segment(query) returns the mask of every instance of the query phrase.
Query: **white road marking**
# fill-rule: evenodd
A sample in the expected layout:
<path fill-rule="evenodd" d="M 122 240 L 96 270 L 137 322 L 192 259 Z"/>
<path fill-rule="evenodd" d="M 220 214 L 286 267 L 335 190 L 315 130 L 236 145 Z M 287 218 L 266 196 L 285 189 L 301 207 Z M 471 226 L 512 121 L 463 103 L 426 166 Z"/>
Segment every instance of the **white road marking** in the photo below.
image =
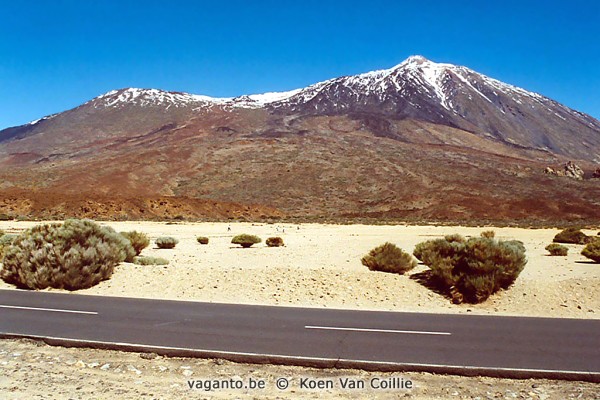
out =
<path fill-rule="evenodd" d="M 454 369 L 458 371 L 492 371 L 507 372 L 552 373 L 569 374 L 583 377 L 587 377 L 591 376 L 600 378 L 600 372 L 586 371 L 560 370 L 525 368 L 495 367 L 483 367 L 460 365 L 413 363 L 408 363 L 384 361 L 376 361 L 355 359 L 335 358 L 326 358 L 306 356 L 300 356 L 229 351 L 200 349 L 141 344 L 121 342 L 114 342 L 57 337 L 37 335 L 20 334 L 5 332 L 1 332 L 0 337 L 23 337 L 33 339 L 39 339 L 58 340 L 76 345 L 86 344 L 101 345 L 112 345 L 120 347 L 122 349 L 128 348 L 132 351 L 138 351 L 142 348 L 146 350 L 159 350 L 184 351 L 199 354 L 204 357 L 217 358 L 226 358 L 229 356 L 236 356 L 259 357 L 262 359 L 266 357 L 273 360 L 286 361 L 290 360 L 305 361 L 315 361 L 339 363 L 358 363 L 364 365 L 378 365 L 384 367 L 388 367 L 393 366 L 401 368 L 411 367 L 426 368 L 447 368 Z"/>
<path fill-rule="evenodd" d="M 330 330 L 350 331 L 369 332 L 395 333 L 406 334 L 436 335 L 451 335 L 451 333 L 447 332 L 418 331 L 406 330 L 377 329 L 373 328 L 358 328 L 340 327 L 312 326 L 308 325 L 304 327 L 307 329 Z"/>
<path fill-rule="evenodd" d="M 18 306 L 4 305 L 0 305 L 0 308 L 17 309 L 29 310 L 38 311 L 59 312 L 64 313 L 70 313 L 81 314 L 96 315 L 99 313 L 97 312 L 88 311 L 70 310 L 59 309 L 43 308 L 32 307 Z"/>

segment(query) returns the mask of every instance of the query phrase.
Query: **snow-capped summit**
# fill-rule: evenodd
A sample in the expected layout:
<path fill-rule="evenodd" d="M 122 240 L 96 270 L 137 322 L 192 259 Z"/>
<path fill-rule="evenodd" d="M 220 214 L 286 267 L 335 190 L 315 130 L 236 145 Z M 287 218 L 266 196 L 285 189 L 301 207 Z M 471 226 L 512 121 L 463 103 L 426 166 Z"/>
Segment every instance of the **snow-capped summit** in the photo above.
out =
<path fill-rule="evenodd" d="M 199 112 L 209 112 L 214 109 L 226 112 L 238 109 L 261 109 L 273 115 L 313 116 L 340 115 L 376 123 L 379 135 L 394 136 L 387 129 L 394 124 L 387 122 L 409 119 L 447 126 L 475 133 L 481 136 L 546 151 L 559 152 L 581 158 L 600 160 L 600 121 L 571 109 L 541 95 L 494 79 L 463 66 L 435 62 L 419 55 L 415 55 L 390 68 L 326 80 L 306 87 L 288 91 L 246 95 L 230 98 L 218 98 L 179 92 L 170 92 L 154 89 L 129 88 L 111 91 L 91 100 L 84 105 L 98 111 L 109 110 L 111 116 L 98 119 L 113 118 L 120 112 L 124 125 L 143 124 L 139 127 L 153 126 L 155 119 L 170 123 L 175 120 L 194 117 Z M 31 122 L 30 127 L 50 124 L 50 119 Z M 580 145 L 566 143 L 578 137 L 582 140 Z M 60 114 L 51 120 L 59 119 Z"/>
<path fill-rule="evenodd" d="M 124 88 L 126 89 L 113 90 L 95 98 L 88 103 L 92 105 L 96 108 L 101 107 L 120 107 L 131 104 L 142 106 L 184 107 L 200 103 L 211 103 L 218 104 L 231 100 L 191 94 L 182 92 L 170 92 L 156 89 Z"/>

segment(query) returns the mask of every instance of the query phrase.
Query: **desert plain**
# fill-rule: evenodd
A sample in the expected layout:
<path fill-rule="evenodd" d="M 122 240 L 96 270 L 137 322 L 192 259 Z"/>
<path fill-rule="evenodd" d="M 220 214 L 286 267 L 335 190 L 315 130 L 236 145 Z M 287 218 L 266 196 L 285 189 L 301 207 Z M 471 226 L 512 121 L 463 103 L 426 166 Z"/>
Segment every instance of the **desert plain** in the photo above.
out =
<path fill-rule="evenodd" d="M 583 245 L 566 244 L 570 253 L 565 257 L 549 256 L 545 248 L 560 229 L 537 229 L 445 226 L 277 224 L 227 223 L 103 222 L 118 231 L 136 230 L 148 234 L 152 244 L 142 251 L 142 255 L 166 258 L 170 264 L 163 266 L 142 266 L 126 263 L 117 266 L 112 278 L 92 287 L 75 293 L 113 296 L 232 303 L 395 311 L 447 313 L 460 313 L 600 319 L 600 267 L 580 254 Z M 477 236 L 484 230 L 494 230 L 499 240 L 521 240 L 525 245 L 528 262 L 521 274 L 508 290 L 499 292 L 482 304 L 452 304 L 449 299 L 428 289 L 416 279 L 428 267 L 421 265 L 404 275 L 370 271 L 361 264 L 361 258 L 373 248 L 385 242 L 391 242 L 411 253 L 417 243 L 457 232 L 465 236 Z M 264 241 L 247 249 L 231 244 L 232 237 L 241 233 L 256 234 Z M 36 222 L 0 222 L 0 228 L 9 233 L 19 233 Z M 153 241 L 160 236 L 172 236 L 180 241 L 174 249 L 158 249 Z M 285 247 L 269 248 L 263 243 L 271 236 L 283 237 Z M 209 244 L 201 245 L 196 240 L 196 236 L 208 236 Z M 10 289 L 15 287 L 0 281 L 0 289 Z M 595 235 L 598 230 L 583 230 L 587 235 Z"/>
<path fill-rule="evenodd" d="M 463 313 L 563 318 L 600 319 L 600 266 L 580 255 L 583 245 L 569 245 L 569 255 L 564 257 L 550 257 L 545 249 L 559 229 L 540 229 L 444 226 L 378 225 L 333 225 L 281 223 L 101 222 L 119 231 L 136 230 L 148 234 L 152 243 L 141 255 L 166 258 L 170 264 L 161 266 L 143 266 L 127 263 L 117 266 L 112 278 L 89 289 L 77 291 L 73 295 L 97 295 L 250 304 L 439 313 Z M 261 376 L 272 382 L 279 376 L 293 377 L 306 376 L 318 378 L 344 376 L 367 378 L 375 376 L 400 376 L 415 381 L 415 389 L 401 392 L 400 396 L 418 399 L 451 398 L 508 398 L 533 399 L 600 398 L 598 385 L 580 382 L 470 378 L 417 373 L 380 374 L 355 370 L 324 370 L 296 367 L 237 364 L 224 361 L 169 358 L 142 359 L 138 354 L 89 349 L 61 349 L 27 341 L 3 340 L 0 344 L 0 392 L 10 399 L 31 398 L 169 398 L 187 396 L 194 398 L 227 398 L 243 396 L 266 398 L 315 398 L 320 397 L 355 398 L 356 393 L 338 389 L 329 392 L 307 391 L 281 393 L 271 384 L 265 392 L 203 391 L 191 390 L 185 385 L 188 379 L 197 379 Z M 425 287 L 418 278 L 428 268 L 420 264 L 404 275 L 370 271 L 361 264 L 361 258 L 371 249 L 385 242 L 391 242 L 411 253 L 417 243 L 454 233 L 476 237 L 484 230 L 494 230 L 500 240 L 522 240 L 527 250 L 528 264 L 509 290 L 498 292 L 482 304 L 452 304 L 450 299 Z M 264 241 L 247 249 L 231 244 L 231 237 L 241 233 L 256 234 Z M 16 234 L 40 222 L 20 221 L 0 221 L 0 229 Z M 174 249 L 158 249 L 153 241 L 160 236 L 172 236 L 180 241 Z M 398 392 L 367 392 L 361 393 L 363 398 L 398 398 Z M 283 238 L 285 247 L 268 248 L 263 242 L 272 235 Z M 196 236 L 207 236 L 210 242 L 203 246 L 196 241 Z M 12 285 L 0 281 L 0 289 L 15 289 Z M 62 391 L 49 394 L 49 387 L 60 387 Z M 587 235 L 597 235 L 597 230 L 583 230 Z M 97 385 L 96 382 L 113 382 L 109 385 Z"/>

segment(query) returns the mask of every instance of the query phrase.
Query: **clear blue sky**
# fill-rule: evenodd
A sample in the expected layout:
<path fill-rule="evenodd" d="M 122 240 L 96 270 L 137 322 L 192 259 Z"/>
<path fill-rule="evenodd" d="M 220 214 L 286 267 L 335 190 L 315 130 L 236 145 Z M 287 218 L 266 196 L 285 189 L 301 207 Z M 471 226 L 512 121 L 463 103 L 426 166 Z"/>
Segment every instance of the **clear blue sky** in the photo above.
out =
<path fill-rule="evenodd" d="M 225 96 L 289 90 L 334 77 L 391 67 L 413 54 L 420 54 L 434 61 L 464 65 L 495 78 L 542 94 L 600 119 L 600 1 L 591 0 L 417 1 L 332 1 L 324 0 L 284 1 L 170 1 L 0 0 L 0 128 L 22 124 L 49 114 L 66 110 L 112 89 L 127 87 L 155 88 L 216 96 Z"/>

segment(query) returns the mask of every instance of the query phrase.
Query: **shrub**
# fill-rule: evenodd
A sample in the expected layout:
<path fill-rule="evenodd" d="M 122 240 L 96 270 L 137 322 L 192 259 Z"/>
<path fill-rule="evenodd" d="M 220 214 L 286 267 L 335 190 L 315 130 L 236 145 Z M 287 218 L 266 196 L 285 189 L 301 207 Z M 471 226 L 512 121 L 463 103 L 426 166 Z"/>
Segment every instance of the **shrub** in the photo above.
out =
<path fill-rule="evenodd" d="M 487 230 L 489 231 L 485 231 L 481 232 L 480 236 L 483 238 L 486 238 L 491 239 L 495 237 L 495 231 L 491 230 Z"/>
<path fill-rule="evenodd" d="M 588 237 L 578 228 L 569 227 L 565 229 L 559 233 L 554 237 L 553 242 L 559 243 L 580 244 L 585 244 Z"/>
<path fill-rule="evenodd" d="M 432 243 L 432 241 L 425 241 L 427 242 L 422 242 L 417 244 L 413 252 L 413 256 L 418 259 L 418 260 L 423 261 L 423 260 L 425 253 L 429 251 Z"/>
<path fill-rule="evenodd" d="M 466 240 L 462 235 L 458 234 L 453 234 L 449 235 L 446 235 L 444 238 L 445 241 L 452 243 L 464 243 L 467 241 Z"/>
<path fill-rule="evenodd" d="M 282 238 L 280 237 L 271 237 L 266 240 L 266 245 L 269 247 L 277 247 L 284 246 L 284 243 Z"/>
<path fill-rule="evenodd" d="M 241 234 L 236 236 L 232 239 L 231 243 L 236 244 L 238 244 L 245 248 L 247 248 L 262 241 L 258 236 L 246 234 Z"/>
<path fill-rule="evenodd" d="M 140 255 L 142 250 L 149 246 L 150 242 L 149 238 L 146 234 L 135 231 L 131 231 L 129 232 L 121 232 L 121 235 L 127 239 L 130 243 L 135 251 L 135 255 L 138 256 Z M 125 261 L 132 262 L 127 260 Z"/>
<path fill-rule="evenodd" d="M 431 265 L 435 259 L 443 258 L 454 259 L 459 255 L 458 249 L 462 248 L 466 242 L 466 239 L 459 235 L 449 235 L 442 239 L 431 240 L 417 244 L 413 253 L 414 255 L 426 265 Z"/>
<path fill-rule="evenodd" d="M 197 238 L 198 243 L 203 244 L 205 244 L 204 245 L 209 243 L 209 239 L 208 237 L 200 236 Z"/>
<path fill-rule="evenodd" d="M 27 230 L 13 240 L 5 251 L 3 268 L 0 272 L 0 277 L 8 283 L 14 284 L 21 288 L 42 289 L 49 287 L 71 290 L 88 288 L 111 276 L 115 266 L 135 252 L 128 241 L 109 227 L 102 227 L 93 221 L 70 219 L 61 224 L 56 223 L 36 226 Z"/>
<path fill-rule="evenodd" d="M 434 240 L 417 245 L 424 263 L 430 267 L 433 278 L 451 294 L 454 302 L 459 303 L 465 301 L 472 303 L 479 303 L 486 300 L 489 296 L 499 290 L 508 288 L 518 276 L 526 264 L 525 249 L 521 241 L 499 241 L 492 238 L 478 237 L 463 242 L 444 239 Z"/>
<path fill-rule="evenodd" d="M 12 242 L 16 237 L 16 235 L 4 234 L 0 234 L 0 261 L 1 263 L 4 255 L 4 251 Z"/>
<path fill-rule="evenodd" d="M 155 243 L 159 249 L 171 249 L 175 247 L 178 243 L 178 240 L 172 237 L 160 237 L 156 239 Z"/>
<path fill-rule="evenodd" d="M 14 218 L 6 214 L 2 213 L 0 215 L 0 221 L 8 221 L 13 219 Z"/>
<path fill-rule="evenodd" d="M 169 264 L 169 261 L 163 258 L 157 257 L 141 256 L 143 257 L 135 257 L 133 263 L 137 265 L 165 265 Z"/>
<path fill-rule="evenodd" d="M 545 249 L 553 256 L 567 256 L 568 252 L 568 248 L 565 246 L 561 245 L 557 243 L 552 243 L 545 247 Z"/>
<path fill-rule="evenodd" d="M 402 274 L 414 268 L 418 264 L 410 254 L 405 252 L 394 244 L 387 242 L 371 250 L 368 255 L 364 256 L 361 260 L 362 264 L 366 266 L 371 270 Z"/>
<path fill-rule="evenodd" d="M 590 243 L 585 246 L 581 254 L 590 259 L 598 263 L 600 263 L 600 239 L 596 239 Z"/>

